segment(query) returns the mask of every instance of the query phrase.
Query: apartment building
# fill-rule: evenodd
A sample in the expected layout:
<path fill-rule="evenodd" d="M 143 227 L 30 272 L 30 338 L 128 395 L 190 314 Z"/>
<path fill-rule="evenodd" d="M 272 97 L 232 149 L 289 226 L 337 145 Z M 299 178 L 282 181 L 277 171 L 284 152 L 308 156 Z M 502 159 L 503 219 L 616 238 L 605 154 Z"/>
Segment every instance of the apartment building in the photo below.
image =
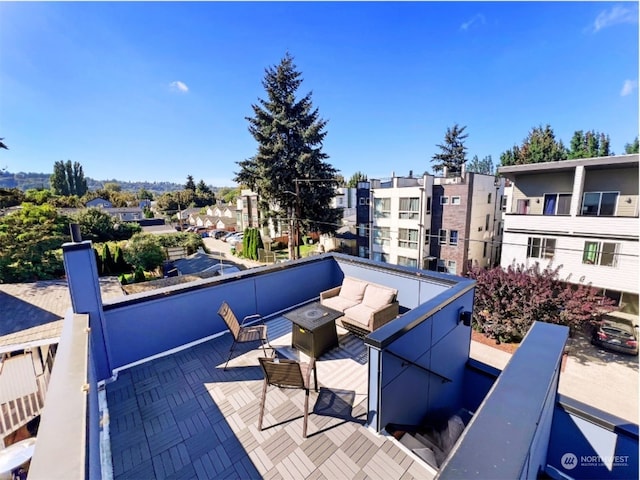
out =
<path fill-rule="evenodd" d="M 463 171 L 459 177 L 434 177 L 427 174 L 420 178 L 406 177 L 394 177 L 388 180 L 371 180 L 372 214 L 371 259 L 424 269 L 443 271 L 461 275 L 473 266 L 485 266 L 497 264 L 500 252 L 501 208 L 504 191 L 504 181 L 493 176 Z"/>
<path fill-rule="evenodd" d="M 434 178 L 433 195 L 433 209 L 431 226 L 432 236 L 430 255 L 432 259 L 429 269 L 449 272 L 454 274 L 463 275 L 470 269 L 478 266 L 483 267 L 497 265 L 500 259 L 502 216 L 502 200 L 504 196 L 504 180 L 495 176 L 463 171 L 459 176 L 446 176 Z"/>
<path fill-rule="evenodd" d="M 570 282 L 592 284 L 617 302 L 623 312 L 638 314 L 638 275 L 639 233 L 638 210 L 638 154 L 501 167 L 499 173 L 513 182 L 513 193 L 506 210 L 501 265 L 507 267 L 513 263 L 530 265 L 537 261 L 543 266 L 561 266 L 560 276 Z"/>
<path fill-rule="evenodd" d="M 370 181 L 371 197 L 370 207 L 371 213 L 370 259 L 399 265 L 427 269 L 429 262 L 429 248 L 431 233 L 431 217 L 433 182 L 433 176 L 425 174 L 421 177 L 392 177 L 391 179 Z"/>
<path fill-rule="evenodd" d="M 356 189 L 356 197 L 357 201 L 356 208 L 357 241 L 358 256 L 362 258 L 369 258 L 370 254 L 370 227 L 371 217 L 370 213 L 371 195 L 371 185 L 369 181 L 358 182 Z"/>

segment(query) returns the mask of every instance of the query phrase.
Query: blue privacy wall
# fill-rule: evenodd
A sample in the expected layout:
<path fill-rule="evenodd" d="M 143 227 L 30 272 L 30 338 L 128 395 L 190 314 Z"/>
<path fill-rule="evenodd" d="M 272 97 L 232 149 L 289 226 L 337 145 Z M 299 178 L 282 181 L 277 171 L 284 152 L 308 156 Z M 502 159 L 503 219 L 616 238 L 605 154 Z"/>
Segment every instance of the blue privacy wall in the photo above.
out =
<path fill-rule="evenodd" d="M 562 354 L 568 334 L 568 327 L 535 322 L 522 343 L 494 384 L 488 395 L 475 413 L 465 432 L 440 470 L 438 478 L 471 478 L 483 479 L 492 478 L 517 479 L 524 478 L 537 479 L 540 471 L 545 468 L 557 391 Z"/>
<path fill-rule="evenodd" d="M 280 268 L 252 270 L 216 279 L 207 279 L 173 287 L 164 288 L 151 294 L 140 294 L 105 303 L 104 310 L 105 322 L 110 342 L 111 367 L 114 369 L 221 332 L 228 328 L 216 313 L 223 301 L 227 301 L 240 321 L 246 315 L 258 313 L 266 317 L 284 309 L 318 297 L 320 292 L 334 286 L 332 279 L 336 276 L 337 266 L 331 257 L 314 261 L 287 264 Z"/>
<path fill-rule="evenodd" d="M 560 400 L 555 407 L 547 460 L 549 473 L 557 472 L 573 478 L 588 479 L 625 479 L 638 478 L 639 465 L 638 460 L 638 426 L 567 397 L 560 396 Z"/>
<path fill-rule="evenodd" d="M 390 423 L 418 425 L 431 413 L 454 412 L 464 405 L 464 381 L 471 340 L 471 329 L 460 321 L 460 311 L 472 311 L 474 294 L 474 281 L 461 279 L 459 283 L 369 335 L 364 341 L 370 348 L 369 381 L 369 422 L 378 432 Z"/>

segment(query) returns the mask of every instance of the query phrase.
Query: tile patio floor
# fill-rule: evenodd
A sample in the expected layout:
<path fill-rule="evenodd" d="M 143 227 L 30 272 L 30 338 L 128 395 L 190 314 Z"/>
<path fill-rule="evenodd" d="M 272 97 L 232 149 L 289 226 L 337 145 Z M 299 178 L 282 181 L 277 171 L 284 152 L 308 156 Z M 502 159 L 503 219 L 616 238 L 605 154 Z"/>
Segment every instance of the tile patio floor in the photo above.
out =
<path fill-rule="evenodd" d="M 394 440 L 377 434 L 365 427 L 367 402 L 359 384 L 355 389 L 331 388 L 331 375 L 319 370 L 320 393 L 311 393 L 308 438 L 302 438 L 303 391 L 268 388 L 263 431 L 258 431 L 257 424 L 263 378 L 257 359 L 263 351 L 241 344 L 238 356 L 230 362 L 227 371 L 222 370 L 231 342 L 229 333 L 217 338 L 176 353 L 120 372 L 117 381 L 106 385 L 113 473 L 114 479 L 161 479 L 165 478 L 214 479 L 232 478 L 301 479 L 431 479 L 434 475 L 424 464 L 405 453 Z M 356 341 L 342 336 L 341 342 L 353 354 L 360 357 L 350 362 L 355 372 L 367 371 Z M 288 322 L 268 321 L 271 340 Z M 334 349 L 318 361 L 329 365 L 339 349 Z M 339 370 L 347 368 L 343 358 Z"/>

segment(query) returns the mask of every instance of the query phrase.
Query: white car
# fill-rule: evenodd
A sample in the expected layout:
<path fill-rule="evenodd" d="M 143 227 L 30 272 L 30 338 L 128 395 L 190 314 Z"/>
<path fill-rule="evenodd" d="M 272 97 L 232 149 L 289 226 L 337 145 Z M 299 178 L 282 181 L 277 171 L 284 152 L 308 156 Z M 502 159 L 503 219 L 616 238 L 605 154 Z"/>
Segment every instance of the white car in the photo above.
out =
<path fill-rule="evenodd" d="M 239 234 L 234 235 L 228 239 L 227 238 L 227 243 L 232 246 L 234 246 L 238 243 L 241 243 L 243 240 L 243 233 L 239 233 Z"/>

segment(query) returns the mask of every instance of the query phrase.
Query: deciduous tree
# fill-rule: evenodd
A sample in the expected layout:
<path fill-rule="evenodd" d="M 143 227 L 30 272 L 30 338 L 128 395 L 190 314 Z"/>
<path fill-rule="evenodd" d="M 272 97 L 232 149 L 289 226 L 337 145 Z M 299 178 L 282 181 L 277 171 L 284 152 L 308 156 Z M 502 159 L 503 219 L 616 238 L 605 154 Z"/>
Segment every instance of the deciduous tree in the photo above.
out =
<path fill-rule="evenodd" d="M 491 269 L 475 268 L 469 272 L 469 276 L 477 281 L 473 317 L 474 328 L 499 342 L 520 342 L 534 321 L 539 321 L 569 326 L 574 331 L 592 325 L 604 312 L 612 310 L 612 301 L 590 286 L 582 284 L 575 285 L 560 280 L 559 273 L 560 267 L 541 269 L 537 262 L 532 266 L 518 265 L 514 264 L 505 269 L 497 267 Z"/>
<path fill-rule="evenodd" d="M 238 162 L 239 168 L 234 181 L 248 187 L 258 194 L 262 218 L 290 218 L 298 211 L 303 228 L 324 232 L 334 232 L 338 226 L 340 212 L 330 206 L 335 190 L 336 169 L 327 162 L 328 156 L 322 151 L 327 122 L 320 117 L 318 109 L 313 107 L 310 92 L 298 99 L 296 94 L 302 82 L 301 74 L 297 69 L 292 57 L 288 53 L 277 66 L 267 68 L 262 83 L 268 96 L 252 106 L 254 115 L 246 118 L 249 123 L 249 131 L 258 144 L 256 154 L 251 158 Z M 290 257 L 293 254 L 290 235 Z"/>
<path fill-rule="evenodd" d="M 457 123 L 452 127 L 447 128 L 445 135 L 444 143 L 436 145 L 441 151 L 433 155 L 432 160 L 434 172 L 438 173 L 442 172 L 446 167 L 448 175 L 459 175 L 466 160 L 466 154 L 467 148 L 463 143 L 469 135 L 464 133 L 466 126 L 460 127 Z"/>
<path fill-rule="evenodd" d="M 146 233 L 137 233 L 128 241 L 124 249 L 124 259 L 136 269 L 142 269 L 146 271 L 152 271 L 161 266 L 165 258 L 165 254 L 164 249 L 155 235 Z"/>

